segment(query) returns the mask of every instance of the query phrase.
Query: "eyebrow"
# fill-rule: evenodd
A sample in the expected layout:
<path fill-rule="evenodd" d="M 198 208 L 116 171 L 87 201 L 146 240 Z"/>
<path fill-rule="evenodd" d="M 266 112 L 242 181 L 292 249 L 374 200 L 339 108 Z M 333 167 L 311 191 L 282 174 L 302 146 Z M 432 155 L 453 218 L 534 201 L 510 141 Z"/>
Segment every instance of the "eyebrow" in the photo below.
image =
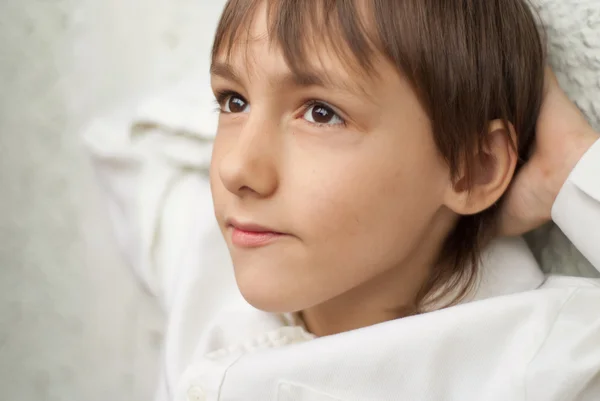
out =
<path fill-rule="evenodd" d="M 327 74 L 316 71 L 305 70 L 303 71 L 283 73 L 276 77 L 275 81 L 279 85 L 286 87 L 294 86 L 299 87 L 321 86 L 323 87 L 339 89 L 352 93 L 356 93 L 358 89 L 364 92 L 364 88 L 357 85 L 353 87 L 342 81 L 337 81 L 330 78 Z M 210 69 L 211 75 L 218 76 L 235 82 L 241 85 L 242 81 L 239 75 L 231 64 L 220 62 L 213 62 Z"/>

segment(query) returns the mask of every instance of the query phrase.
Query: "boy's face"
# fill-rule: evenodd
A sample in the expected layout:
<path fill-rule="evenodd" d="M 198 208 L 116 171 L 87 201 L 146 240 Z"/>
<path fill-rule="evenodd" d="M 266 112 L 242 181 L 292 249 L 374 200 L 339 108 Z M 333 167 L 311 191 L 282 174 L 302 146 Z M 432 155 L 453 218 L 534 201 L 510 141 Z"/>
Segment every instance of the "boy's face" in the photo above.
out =
<path fill-rule="evenodd" d="M 268 42 L 265 20 L 257 19 L 246 47 L 235 48 L 230 59 L 216 57 L 212 71 L 212 88 L 221 101 L 221 114 L 211 167 L 211 183 L 216 216 L 230 251 L 239 288 L 246 299 L 257 308 L 274 312 L 302 310 L 353 294 L 361 294 L 391 285 L 401 298 L 403 292 L 415 294 L 435 259 L 441 243 L 453 224 L 453 219 L 443 205 L 444 194 L 450 184 L 448 168 L 437 152 L 428 118 L 410 86 L 387 61 L 375 60 L 376 73 L 368 76 L 355 73 L 325 48 L 315 51 L 311 75 L 296 77 L 289 69 L 280 50 Z"/>

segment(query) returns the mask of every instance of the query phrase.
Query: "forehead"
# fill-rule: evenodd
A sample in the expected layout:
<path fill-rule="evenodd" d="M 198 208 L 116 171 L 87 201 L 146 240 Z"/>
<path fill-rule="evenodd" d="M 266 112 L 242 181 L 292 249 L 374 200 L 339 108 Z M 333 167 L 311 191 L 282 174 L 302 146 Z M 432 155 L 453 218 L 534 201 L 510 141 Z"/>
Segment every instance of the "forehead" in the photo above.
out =
<path fill-rule="evenodd" d="M 317 71 L 329 79 L 351 79 L 357 83 L 366 84 L 379 77 L 379 65 L 384 59 L 374 39 L 372 23 L 368 22 L 368 12 L 364 2 L 355 2 L 364 6 L 356 6 L 352 0 L 344 2 L 330 2 L 325 0 L 293 1 L 286 0 L 274 1 L 233 0 L 228 3 L 218 28 L 212 55 L 213 64 L 228 64 L 248 72 L 260 70 L 280 73 L 285 70 L 289 71 L 298 78 L 306 77 Z M 339 7 L 340 3 L 345 3 L 347 7 Z"/>

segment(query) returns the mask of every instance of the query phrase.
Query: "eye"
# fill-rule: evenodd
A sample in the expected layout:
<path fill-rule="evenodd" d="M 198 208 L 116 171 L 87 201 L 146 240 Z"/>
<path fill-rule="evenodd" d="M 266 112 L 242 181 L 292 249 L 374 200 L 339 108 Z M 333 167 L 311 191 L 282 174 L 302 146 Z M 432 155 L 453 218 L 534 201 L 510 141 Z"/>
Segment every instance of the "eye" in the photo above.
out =
<path fill-rule="evenodd" d="M 318 102 L 314 102 L 309 104 L 303 116 L 304 119 L 311 123 L 318 125 L 328 125 L 333 126 L 338 125 L 342 125 L 346 122 L 329 106 L 323 103 Z"/>
<path fill-rule="evenodd" d="M 225 92 L 227 93 L 222 93 L 217 96 L 217 100 L 220 106 L 222 112 L 227 113 L 241 113 L 248 112 L 250 107 L 249 103 L 240 95 L 236 93 L 230 92 Z"/>

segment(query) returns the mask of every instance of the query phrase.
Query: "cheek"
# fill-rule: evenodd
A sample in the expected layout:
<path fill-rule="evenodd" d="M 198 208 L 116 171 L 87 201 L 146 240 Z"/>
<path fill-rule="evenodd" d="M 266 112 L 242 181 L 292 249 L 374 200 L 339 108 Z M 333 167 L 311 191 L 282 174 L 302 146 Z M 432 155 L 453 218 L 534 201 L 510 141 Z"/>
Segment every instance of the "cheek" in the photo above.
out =
<path fill-rule="evenodd" d="M 220 210 L 224 205 L 225 190 L 219 174 L 219 166 L 223 157 L 224 152 L 227 146 L 227 144 L 221 136 L 217 134 L 213 145 L 213 149 L 211 159 L 209 175 L 211 192 L 213 201 L 213 205 L 217 219 L 220 220 Z"/>
<path fill-rule="evenodd" d="M 366 168 L 358 171 L 345 169 L 332 177 L 323 177 L 318 184 L 313 180 L 313 186 L 306 195 L 310 201 L 306 208 L 308 215 L 303 221 L 314 221 L 318 228 L 310 231 L 325 235 L 338 234 L 329 238 L 374 238 L 393 235 L 394 232 L 400 232 L 407 226 L 417 222 L 430 213 L 431 209 L 437 206 L 435 185 L 432 185 L 435 179 L 422 172 L 418 174 L 410 171 L 381 171 L 371 168 Z"/>
<path fill-rule="evenodd" d="M 217 135 L 215 139 L 213 146 L 211 157 L 209 176 L 210 176 L 211 185 L 213 185 L 218 181 L 220 181 L 218 172 L 221 159 L 221 151 L 222 147 L 219 140 Z"/>
<path fill-rule="evenodd" d="M 354 155 L 349 158 L 347 163 L 332 158 L 327 161 L 326 175 L 312 172 L 298 176 L 298 182 L 302 182 L 304 190 L 301 198 L 307 201 L 303 204 L 297 202 L 293 209 L 297 211 L 296 223 L 306 234 L 305 240 L 314 252 L 312 256 L 320 260 L 314 264 L 325 268 L 323 274 L 338 277 L 340 272 L 349 273 L 356 280 L 363 280 L 402 261 L 415 248 L 441 204 L 441 190 L 443 183 L 443 172 L 438 166 L 435 152 L 425 152 L 418 154 L 404 154 L 400 152 L 388 155 L 383 151 L 377 151 L 378 157 L 359 158 Z"/>

